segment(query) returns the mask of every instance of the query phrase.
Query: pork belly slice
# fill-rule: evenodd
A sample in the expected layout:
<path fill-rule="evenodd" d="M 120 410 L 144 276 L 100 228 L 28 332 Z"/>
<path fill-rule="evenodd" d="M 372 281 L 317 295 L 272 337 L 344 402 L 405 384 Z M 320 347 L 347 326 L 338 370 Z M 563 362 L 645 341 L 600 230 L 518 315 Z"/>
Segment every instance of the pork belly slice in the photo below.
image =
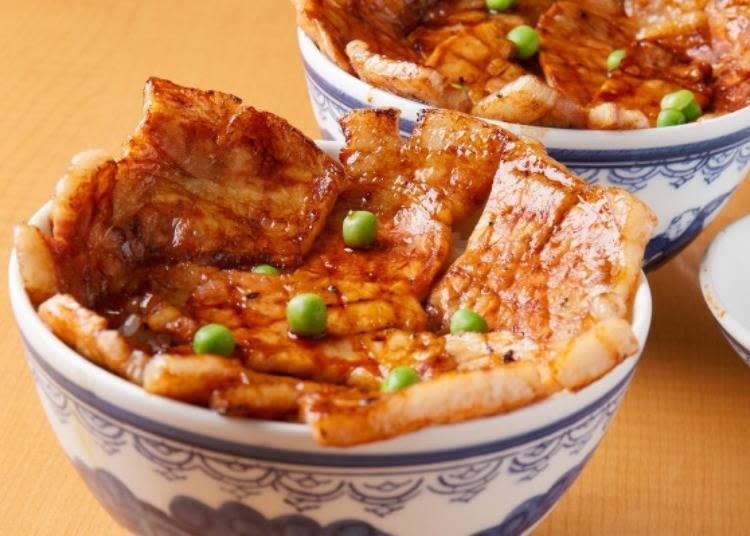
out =
<path fill-rule="evenodd" d="M 353 40 L 346 47 L 346 53 L 353 69 L 360 78 L 376 87 L 402 96 L 438 106 L 467 112 L 471 106 L 471 101 L 466 93 L 460 88 L 454 87 L 451 81 L 434 68 L 412 61 L 392 58 L 374 51 L 369 43 L 359 40 Z"/>
<path fill-rule="evenodd" d="M 55 262 L 58 288 L 76 297 L 81 303 L 92 307 L 107 297 L 136 291 L 143 283 L 151 266 L 187 261 L 220 266 L 250 266 L 264 261 L 284 268 L 298 266 L 320 232 L 346 180 L 342 168 L 302 134 L 280 118 L 242 105 L 240 100 L 228 94 L 181 87 L 165 80 L 151 79 L 146 83 L 144 118 L 118 160 L 96 150 L 77 155 L 58 184 L 50 218 L 52 235 L 46 239 Z"/>
<path fill-rule="evenodd" d="M 734 111 L 750 105 L 750 55 L 747 51 L 750 47 L 750 5 L 744 0 L 710 0 L 706 8 L 712 39 L 713 50 L 716 57 L 714 90 L 716 91 L 714 109 L 720 113 Z"/>
<path fill-rule="evenodd" d="M 546 397 L 562 389 L 575 389 L 595 380 L 623 359 L 637 350 L 638 345 L 627 322 L 617 317 L 598 323 L 582 334 L 555 349 L 548 349 L 550 356 L 541 355 L 534 359 L 522 360 L 501 366 L 464 372 L 450 372 L 395 393 L 369 398 L 344 393 L 325 395 L 318 393 L 307 394 L 300 399 L 303 420 L 309 424 L 317 441 L 324 445 L 347 446 L 385 439 L 433 425 L 454 423 L 473 418 L 504 413 Z"/>
<path fill-rule="evenodd" d="M 500 165 L 489 199 L 464 252 L 451 266 L 433 290 L 428 302 L 428 310 L 433 326 L 440 331 L 447 330 L 452 314 L 460 308 L 468 307 L 483 316 L 492 330 L 505 330 L 540 341 L 567 339 L 588 328 L 592 322 L 612 317 L 627 317 L 640 273 L 640 257 L 656 222 L 649 209 L 629 193 L 616 189 L 591 188 L 533 146 L 519 141 L 514 156 Z"/>
<path fill-rule="evenodd" d="M 541 42 L 539 61 L 548 84 L 570 99 L 582 106 L 588 105 L 607 78 L 607 58 L 612 50 L 626 47 L 633 39 L 635 32 L 634 26 L 624 15 L 616 16 L 609 14 L 605 15 L 574 2 L 559 1 L 555 3 L 540 19 L 537 27 Z"/>
<path fill-rule="evenodd" d="M 192 261 L 229 266 L 262 262 L 292 267 L 300 263 L 322 228 L 345 180 L 342 168 L 299 131 L 277 116 L 240 105 L 242 101 L 230 95 L 181 87 L 164 80 L 150 79 L 145 88 L 144 118 L 118 163 L 113 199 L 112 225 L 124 235 L 123 247 L 132 252 L 135 262 Z"/>

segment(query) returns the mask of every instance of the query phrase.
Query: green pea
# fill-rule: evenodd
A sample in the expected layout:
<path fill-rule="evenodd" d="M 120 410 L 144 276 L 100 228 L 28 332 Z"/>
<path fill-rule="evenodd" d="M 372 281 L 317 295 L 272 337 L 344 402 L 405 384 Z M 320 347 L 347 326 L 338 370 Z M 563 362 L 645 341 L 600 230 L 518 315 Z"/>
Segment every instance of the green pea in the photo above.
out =
<path fill-rule="evenodd" d="M 697 100 L 694 100 L 683 109 L 682 112 L 688 122 L 697 120 L 703 113 L 703 110 Z"/>
<path fill-rule="evenodd" d="M 663 110 L 672 109 L 680 111 L 684 113 L 684 111 L 695 99 L 694 94 L 689 90 L 683 89 L 668 94 L 663 97 L 661 101 L 661 109 Z"/>
<path fill-rule="evenodd" d="M 527 25 L 519 25 L 511 30 L 505 37 L 516 45 L 516 56 L 520 59 L 527 59 L 534 55 L 538 50 L 540 45 L 540 40 L 538 35 L 532 27 Z"/>
<path fill-rule="evenodd" d="M 374 214 L 368 211 L 350 211 L 343 221 L 342 228 L 343 238 L 346 246 L 353 248 L 365 248 L 369 246 L 374 242 L 377 235 L 378 222 Z"/>
<path fill-rule="evenodd" d="M 288 302 L 286 310 L 286 316 L 291 332 L 300 336 L 310 337 L 322 335 L 326 331 L 327 317 L 327 308 L 325 303 L 321 297 L 316 294 L 310 293 L 304 293 L 295 296 Z"/>
<path fill-rule="evenodd" d="M 694 121 L 702 115 L 703 111 L 700 105 L 695 98 L 695 95 L 689 90 L 683 89 L 668 94 L 663 97 L 660 104 L 663 111 L 670 110 L 674 110 L 679 112 L 684 116 L 685 122 L 690 121 Z"/>
<path fill-rule="evenodd" d="M 680 125 L 685 123 L 686 119 L 684 114 L 678 110 L 672 109 L 665 109 L 660 112 L 657 119 L 657 127 L 666 127 Z"/>
<path fill-rule="evenodd" d="M 229 356 L 234 352 L 235 346 L 235 340 L 231 331 L 225 326 L 218 324 L 207 324 L 198 329 L 195 333 L 193 339 L 193 350 L 199 354 L 213 354 L 225 356 Z"/>
<path fill-rule="evenodd" d="M 271 265 L 267 264 L 260 264 L 262 265 L 257 265 L 252 268 L 251 272 L 257 274 L 271 276 L 278 276 L 279 274 L 278 269 Z"/>
<path fill-rule="evenodd" d="M 486 0 L 486 4 L 488 8 L 494 11 L 504 12 L 509 10 L 517 4 L 516 0 Z"/>
<path fill-rule="evenodd" d="M 611 52 L 608 57 L 606 62 L 607 70 L 611 72 L 618 68 L 621 62 L 625 58 L 626 54 L 625 49 L 616 49 Z"/>
<path fill-rule="evenodd" d="M 470 309 L 466 308 L 456 311 L 452 316 L 450 324 L 450 332 L 453 334 L 468 332 L 478 332 L 482 333 L 488 331 L 488 326 L 484 318 Z"/>
<path fill-rule="evenodd" d="M 408 366 L 399 366 L 390 371 L 390 372 L 382 384 L 380 389 L 384 392 L 395 392 L 403 389 L 420 381 L 420 377 L 414 369 Z"/>

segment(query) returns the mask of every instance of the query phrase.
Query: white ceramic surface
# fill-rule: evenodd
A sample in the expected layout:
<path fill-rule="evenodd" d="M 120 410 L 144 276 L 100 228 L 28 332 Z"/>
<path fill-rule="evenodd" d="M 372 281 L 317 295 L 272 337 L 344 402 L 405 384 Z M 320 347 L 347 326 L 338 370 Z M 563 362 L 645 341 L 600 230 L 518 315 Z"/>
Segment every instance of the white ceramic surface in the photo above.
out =
<path fill-rule="evenodd" d="M 506 415 L 431 428 L 386 441 L 347 449 L 318 447 L 304 425 L 224 418 L 210 411 L 147 394 L 142 389 L 90 363 L 56 338 L 40 320 L 24 292 L 14 251 L 9 265 L 9 290 L 14 313 L 42 404 L 61 446 L 104 507 L 124 526 L 137 534 L 239 534 L 298 535 L 520 534 L 536 524 L 554 505 L 594 452 L 621 400 L 640 356 L 630 357 L 605 376 L 577 393 L 563 393 Z M 651 319 L 651 297 L 645 276 L 636 296 L 633 328 L 642 347 L 645 343 Z M 46 230 L 48 205 L 31 222 Z M 341 144 L 321 143 L 329 153 L 337 153 Z"/>
<path fill-rule="evenodd" d="M 726 338 L 746 363 L 750 366 L 750 216 L 746 216 L 729 225 L 717 235 L 709 247 L 703 260 L 700 272 L 701 287 L 706 303 L 719 324 Z"/>
<path fill-rule="evenodd" d="M 659 222 L 645 255 L 645 267 L 653 267 L 666 260 L 687 245 L 718 213 L 750 169 L 750 107 L 737 112 L 710 120 L 676 127 L 630 131 L 604 131 L 545 128 L 491 121 L 519 134 L 540 140 L 552 156 L 591 183 L 618 186 L 634 193 L 646 202 L 658 216 Z M 412 130 L 420 112 L 429 106 L 375 88 L 341 69 L 327 58 L 302 31 L 297 31 L 313 110 L 324 138 L 339 140 L 343 137 L 337 120 L 354 108 L 389 107 L 401 109 L 401 134 L 407 136 Z"/>

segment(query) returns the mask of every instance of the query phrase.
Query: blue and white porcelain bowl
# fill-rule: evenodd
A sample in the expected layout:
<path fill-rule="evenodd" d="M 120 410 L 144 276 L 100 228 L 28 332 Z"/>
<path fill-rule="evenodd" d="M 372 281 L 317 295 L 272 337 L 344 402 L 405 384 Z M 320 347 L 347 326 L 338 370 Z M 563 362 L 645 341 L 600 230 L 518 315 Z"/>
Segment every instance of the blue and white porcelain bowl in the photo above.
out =
<path fill-rule="evenodd" d="M 745 216 L 728 226 L 717 235 L 709 247 L 701 265 L 700 276 L 701 287 L 705 301 L 728 341 L 743 360 L 750 366 L 750 216 Z"/>
<path fill-rule="evenodd" d="M 575 479 L 599 443 L 623 396 L 641 354 L 628 358 L 602 378 L 578 392 L 561 394 L 505 415 L 427 429 L 387 441 L 346 449 L 317 446 L 304 424 L 224 418 L 209 410 L 155 396 L 87 361 L 55 337 L 39 319 L 22 286 L 15 251 L 9 265 L 9 288 L 12 306 L 41 402 L 60 444 L 103 507 L 128 530 L 139 535 L 229 534 L 238 535 L 352 536 L 430 534 L 453 535 L 516 535 L 528 530 L 541 520 Z M 651 296 L 644 276 L 635 300 L 633 328 L 642 348 L 645 343 L 651 319 Z M 32 219 L 32 223 L 47 231 L 49 204 Z M 321 143 L 330 152 L 337 152 L 341 144 Z"/>
<path fill-rule="evenodd" d="M 636 194 L 650 206 L 659 219 L 655 234 L 647 248 L 644 265 L 652 268 L 675 254 L 690 242 L 718 213 L 750 169 L 750 107 L 715 119 L 666 129 L 650 129 L 630 131 L 603 131 L 548 128 L 488 121 L 505 127 L 521 135 L 537 139 L 546 146 L 549 154 L 591 183 L 618 186 Z M 353 109 L 375 107 L 393 107 L 401 110 L 401 131 L 405 137 L 411 132 L 419 114 L 427 105 L 380 90 L 348 73 L 329 60 L 302 31 L 297 30 L 312 107 L 324 139 L 344 139 L 337 120 Z"/>

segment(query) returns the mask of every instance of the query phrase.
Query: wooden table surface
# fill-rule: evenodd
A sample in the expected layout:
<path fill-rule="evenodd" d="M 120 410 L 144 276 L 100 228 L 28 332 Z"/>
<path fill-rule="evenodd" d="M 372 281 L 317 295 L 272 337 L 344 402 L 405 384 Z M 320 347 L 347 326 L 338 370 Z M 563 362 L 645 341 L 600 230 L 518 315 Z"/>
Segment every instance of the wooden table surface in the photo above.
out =
<path fill-rule="evenodd" d="M 292 9 L 286 0 L 218 0 L 214 1 L 148 0 L 0 0 L 0 199 L 4 199 L 0 213 L 4 245 L 0 250 L 4 281 L 13 224 L 29 217 L 50 195 L 56 180 L 73 153 L 92 146 L 116 151 L 140 118 L 142 85 L 149 75 L 158 75 L 183 84 L 232 92 L 258 108 L 279 114 L 314 138 L 318 134 L 308 101 L 296 45 Z M 750 184 L 745 184 L 704 234 L 672 261 L 648 276 L 654 293 L 654 315 L 650 338 L 633 384 L 607 436 L 584 472 L 536 534 L 737 534 L 750 532 L 750 369 L 731 351 L 703 303 L 697 281 L 698 264 L 710 239 L 720 228 L 750 210 Z M 2 352 L 0 432 L 0 534 L 118 534 L 122 532 L 92 498 L 58 446 L 42 412 L 25 365 L 4 284 L 0 288 Z"/>

